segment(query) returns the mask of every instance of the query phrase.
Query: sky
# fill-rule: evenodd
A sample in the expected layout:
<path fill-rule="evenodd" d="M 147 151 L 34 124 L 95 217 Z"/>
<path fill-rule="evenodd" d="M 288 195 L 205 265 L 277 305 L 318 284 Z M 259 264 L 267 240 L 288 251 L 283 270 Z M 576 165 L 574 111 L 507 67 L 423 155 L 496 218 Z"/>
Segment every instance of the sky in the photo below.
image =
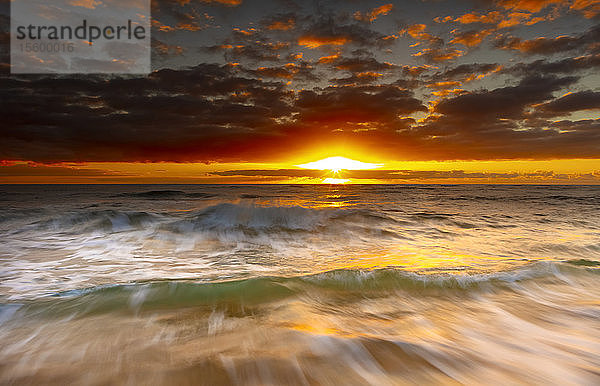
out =
<path fill-rule="evenodd" d="M 320 183 L 331 177 L 351 183 L 509 183 L 600 184 L 600 0 L 474 0 L 466 1 L 422 0 L 391 1 L 207 0 L 152 0 L 152 72 L 148 75 L 10 75 L 9 52 L 9 1 L 0 1 L 0 122 L 0 183 Z M 335 155 L 379 165 L 369 170 L 316 170 L 297 166 Z M 80 6 L 102 8 L 108 0 L 74 0 Z"/>

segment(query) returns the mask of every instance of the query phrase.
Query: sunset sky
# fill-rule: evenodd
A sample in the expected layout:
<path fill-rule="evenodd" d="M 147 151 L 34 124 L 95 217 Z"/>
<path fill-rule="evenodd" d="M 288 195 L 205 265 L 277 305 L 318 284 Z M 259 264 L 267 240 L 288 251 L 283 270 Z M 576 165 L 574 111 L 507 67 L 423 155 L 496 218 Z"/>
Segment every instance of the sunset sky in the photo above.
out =
<path fill-rule="evenodd" d="M 0 47 L 2 63 L 0 107 L 0 183 L 319 183 L 330 177 L 357 183 L 600 183 L 600 0 L 480 0 L 464 1 L 422 0 L 390 1 L 208 0 L 152 0 L 152 74 L 143 76 L 68 75 L 64 76 L 9 75 L 9 1 L 2 0 Z M 336 172 L 297 166 L 335 155 L 378 165 L 368 169 Z M 100 7 L 115 0 L 78 0 L 81 7 Z"/>

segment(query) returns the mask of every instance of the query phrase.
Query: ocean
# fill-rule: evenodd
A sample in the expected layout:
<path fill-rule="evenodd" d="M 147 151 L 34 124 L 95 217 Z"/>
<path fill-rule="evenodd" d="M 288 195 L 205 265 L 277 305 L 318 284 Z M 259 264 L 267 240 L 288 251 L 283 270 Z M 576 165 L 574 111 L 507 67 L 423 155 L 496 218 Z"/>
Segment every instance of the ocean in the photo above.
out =
<path fill-rule="evenodd" d="M 446 383 L 485 384 L 600 384 L 600 186 L 411 185 L 1 185 L 0 190 L 0 384 L 108 384 L 381 385 Z"/>

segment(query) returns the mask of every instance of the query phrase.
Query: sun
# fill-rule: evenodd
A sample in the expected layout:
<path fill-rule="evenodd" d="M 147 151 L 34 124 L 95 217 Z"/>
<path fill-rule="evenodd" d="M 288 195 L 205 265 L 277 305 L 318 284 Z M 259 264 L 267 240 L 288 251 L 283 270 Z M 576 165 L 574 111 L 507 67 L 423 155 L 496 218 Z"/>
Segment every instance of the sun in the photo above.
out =
<path fill-rule="evenodd" d="M 331 172 L 332 176 L 324 178 L 321 182 L 323 184 L 344 184 L 351 181 L 349 178 L 343 178 L 340 172 L 343 170 L 361 170 L 378 168 L 384 165 L 380 164 L 368 163 L 350 159 L 345 157 L 335 156 L 303 164 L 294 165 L 301 168 L 317 170 L 327 170 Z"/>
<path fill-rule="evenodd" d="M 335 157 L 330 157 L 316 161 L 298 165 L 295 166 L 307 169 L 326 170 L 330 170 L 336 173 L 342 170 L 357 170 L 372 169 L 384 166 L 381 164 L 367 163 L 339 156 L 333 156 Z"/>

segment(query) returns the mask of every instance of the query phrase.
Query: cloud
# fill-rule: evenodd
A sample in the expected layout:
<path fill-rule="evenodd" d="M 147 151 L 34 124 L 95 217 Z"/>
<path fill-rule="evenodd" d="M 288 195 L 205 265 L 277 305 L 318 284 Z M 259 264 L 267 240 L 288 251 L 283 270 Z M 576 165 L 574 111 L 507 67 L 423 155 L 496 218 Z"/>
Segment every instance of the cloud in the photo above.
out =
<path fill-rule="evenodd" d="M 354 13 L 354 19 L 361 21 L 372 23 L 374 21 L 380 16 L 389 14 L 393 8 L 393 3 L 389 3 L 384 5 L 377 7 L 367 12 L 363 13 L 359 11 Z"/>
<path fill-rule="evenodd" d="M 357 8 L 357 3 L 302 3 L 279 0 L 262 4 L 258 9 L 248 2 L 233 1 L 224 3 L 180 0 L 157 0 L 152 2 L 154 19 L 152 46 L 156 71 L 146 77 L 79 75 L 43 76 L 23 75 L 2 77 L 0 158 L 43 162 L 118 161 L 251 161 L 276 160 L 326 147 L 371 148 L 383 157 L 413 159 L 459 159 L 599 157 L 596 110 L 598 89 L 595 74 L 600 66 L 599 27 L 584 17 L 596 7 L 593 1 L 577 0 L 568 2 L 480 1 L 475 8 L 467 2 L 454 10 L 439 2 L 426 2 L 430 16 L 456 14 L 431 20 L 400 13 L 396 2 Z M 4 68 L 8 72 L 8 17 L 1 17 L 0 46 Z M 551 35 L 549 31 L 573 31 L 563 36 Z"/>
<path fill-rule="evenodd" d="M 420 46 L 422 43 L 428 47 L 422 49 L 418 52 L 411 55 L 414 57 L 420 58 L 429 63 L 436 63 L 450 61 L 464 55 L 464 51 L 451 47 L 445 46 L 444 40 L 425 31 L 427 27 L 425 24 L 414 24 L 401 31 L 402 34 L 407 34 L 420 43 L 418 43 L 411 46 Z"/>
<path fill-rule="evenodd" d="M 450 99 L 443 100 L 436 105 L 435 111 L 446 116 L 476 117 L 488 119 L 503 118 L 520 118 L 526 106 L 551 99 L 554 92 L 574 83 L 579 78 L 569 77 L 564 78 L 531 76 L 522 79 L 518 85 L 500 88 L 491 91 L 473 92 Z"/>
<path fill-rule="evenodd" d="M 363 55 L 359 56 L 344 57 L 338 54 L 323 57 L 318 60 L 320 64 L 326 63 L 331 64 L 334 69 L 348 71 L 352 73 L 367 72 L 387 72 L 399 69 L 399 66 L 388 62 L 381 62 L 371 56 L 367 56 Z"/>
<path fill-rule="evenodd" d="M 70 5 L 82 7 L 90 9 L 94 9 L 98 6 L 102 4 L 102 2 L 101 1 L 91 0 L 73 0 L 67 4 L 71 4 Z"/>
<path fill-rule="evenodd" d="M 461 50 L 449 48 L 426 48 L 412 55 L 412 56 L 421 58 L 428 62 L 432 63 L 436 63 L 450 61 L 455 59 L 465 54 L 465 52 Z"/>
<path fill-rule="evenodd" d="M 536 13 L 549 6 L 563 3 L 563 0 L 501 0 L 497 3 L 502 7 L 507 9 L 516 10 L 521 10 Z"/>
<path fill-rule="evenodd" d="M 291 63 L 287 63 L 281 66 L 273 67 L 259 67 L 255 70 L 251 69 L 243 69 L 247 73 L 259 77 L 287 79 L 300 79 L 316 81 L 318 78 L 314 73 L 314 68 L 305 62 L 299 64 Z"/>
<path fill-rule="evenodd" d="M 351 38 L 346 36 L 327 36 L 307 35 L 303 35 L 298 40 L 298 45 L 313 49 L 318 48 L 322 46 L 330 46 L 328 45 L 338 46 L 343 45 L 351 41 Z"/>
<path fill-rule="evenodd" d="M 268 30 L 275 31 L 287 31 L 295 28 L 297 18 L 295 14 L 291 13 L 286 13 L 284 14 L 280 14 L 268 17 L 263 20 L 261 24 L 265 26 Z"/>
<path fill-rule="evenodd" d="M 433 82 L 446 82 L 456 80 L 463 82 L 468 82 L 474 80 L 478 80 L 492 73 L 500 71 L 502 67 L 495 63 L 473 63 L 469 64 L 462 64 L 455 67 L 446 68 L 444 71 L 438 71 L 430 77 Z"/>
<path fill-rule="evenodd" d="M 600 181 L 600 175 L 591 173 L 581 174 L 574 173 L 568 174 L 555 173 L 554 171 L 540 171 L 520 173 L 516 172 L 468 172 L 461 170 L 442 171 L 438 170 L 361 170 L 351 171 L 345 170 L 341 172 L 341 177 L 359 182 L 363 180 L 377 180 L 391 182 L 446 180 L 479 182 L 492 180 L 501 181 L 534 182 L 538 181 L 551 182 L 564 182 L 570 180 L 596 182 Z M 326 171 L 305 169 L 277 169 L 273 170 L 263 169 L 256 169 L 252 170 L 231 170 L 210 172 L 211 175 L 234 177 L 274 177 L 294 179 L 302 178 L 317 179 L 322 179 L 331 175 Z"/>
<path fill-rule="evenodd" d="M 171 57 L 182 54 L 187 50 L 183 47 L 178 45 L 170 45 L 152 37 L 151 41 L 151 45 L 153 54 L 157 55 L 160 57 Z"/>
<path fill-rule="evenodd" d="M 600 92 L 588 91 L 569 93 L 561 97 L 537 106 L 534 108 L 546 116 L 558 116 L 577 111 L 587 110 L 600 109 Z"/>
<path fill-rule="evenodd" d="M 313 49 L 323 47 L 338 47 L 350 44 L 363 47 L 380 47 L 387 46 L 393 43 L 395 39 L 390 39 L 388 35 L 383 34 L 365 26 L 357 23 L 345 23 L 337 21 L 336 18 L 330 15 L 326 15 L 310 22 L 306 24 L 303 30 L 298 37 L 298 45 Z"/>
<path fill-rule="evenodd" d="M 266 61 L 274 62 L 280 60 L 282 51 L 290 47 L 290 42 L 274 42 L 266 40 L 257 40 L 259 39 L 248 42 L 233 44 L 224 44 L 206 47 L 205 50 L 209 52 L 223 52 L 226 60 L 231 61 L 249 60 L 257 62 Z"/>
<path fill-rule="evenodd" d="M 554 38 L 540 37 L 534 39 L 526 40 L 512 36 L 506 36 L 498 38 L 496 42 L 496 47 L 505 50 L 515 50 L 527 55 L 539 54 L 541 55 L 556 54 L 561 52 L 565 52 L 577 50 L 589 50 L 596 51 L 600 49 L 598 42 L 600 39 L 600 26 L 596 26 L 582 33 L 574 35 L 562 35 Z"/>
<path fill-rule="evenodd" d="M 222 5 L 234 7 L 239 5 L 242 4 L 242 0 L 200 0 L 201 2 L 211 4 L 220 4 Z M 181 3 L 182 4 L 188 3 L 192 0 L 174 0 Z"/>
<path fill-rule="evenodd" d="M 303 64 L 292 64 L 254 69 L 243 66 L 203 64 L 190 69 L 157 71 L 146 78 L 66 77 L 56 78 L 31 76 L 5 79 L 0 95 L 4 101 L 0 114 L 4 123 L 1 128 L 0 159 L 46 162 L 121 161 L 211 161 L 272 160 L 290 156 L 291 151 L 307 149 L 322 144 L 346 143 L 377 150 L 380 155 L 402 154 L 409 159 L 469 159 L 571 157 L 600 157 L 600 133 L 598 120 L 547 122 L 541 113 L 535 115 L 536 110 L 550 112 L 568 108 L 592 108 L 597 102 L 597 92 L 576 93 L 553 100 L 554 93 L 572 85 L 579 79 L 575 77 L 530 76 L 522 79 L 515 85 L 471 92 L 454 89 L 469 71 L 490 71 L 496 64 L 485 64 L 451 68 L 431 76 L 430 88 L 450 91 L 430 109 L 406 87 L 416 85 L 403 79 L 388 84 L 368 85 L 372 80 L 380 81 L 379 72 L 372 73 L 357 71 L 347 78 L 333 79 L 339 85 L 293 91 L 285 84 L 289 78 L 299 76 Z M 411 115 L 418 112 L 430 114 L 418 123 Z M 451 81 L 433 80 L 445 73 Z M 362 66 L 348 68 L 360 70 Z"/>
<path fill-rule="evenodd" d="M 342 78 L 333 78 L 330 82 L 341 85 L 346 85 L 365 84 L 374 82 L 383 77 L 383 74 L 375 72 L 371 72 L 367 71 L 368 72 L 359 72 L 348 77 Z"/>
<path fill-rule="evenodd" d="M 427 32 L 425 32 L 427 27 L 425 24 L 413 24 L 406 29 L 400 32 L 407 34 L 413 38 L 417 40 L 424 41 L 432 45 L 438 46 L 443 45 L 444 41 L 442 39 Z"/>
<path fill-rule="evenodd" d="M 600 1 L 596 0 L 575 0 L 570 7 L 570 9 L 578 11 L 582 13 L 586 18 L 590 19 L 597 18 L 600 14 Z"/>
<path fill-rule="evenodd" d="M 460 32 L 456 30 L 452 31 L 454 38 L 449 42 L 455 44 L 461 44 L 467 47 L 475 47 L 480 45 L 483 40 L 493 32 L 492 28 L 485 30 L 472 30 L 464 31 Z"/>
<path fill-rule="evenodd" d="M 542 74 L 572 74 L 586 70 L 600 68 L 600 52 L 599 54 L 587 55 L 564 59 L 556 61 L 549 61 L 541 59 L 530 63 L 518 63 L 507 67 L 501 70 L 501 72 L 512 74 L 520 76 L 533 73 Z"/>
<path fill-rule="evenodd" d="M 82 168 L 81 165 L 63 165 L 59 164 L 51 165 L 40 164 L 31 162 L 25 163 L 14 163 L 0 163 L 0 177 L 19 177 L 32 176 L 39 177 L 43 176 L 54 177 L 64 177 L 68 176 L 75 177 L 96 177 L 119 176 L 129 176 L 130 174 L 95 168 Z"/>
<path fill-rule="evenodd" d="M 497 11 L 492 11 L 485 14 L 481 14 L 474 12 L 468 13 L 454 19 L 453 21 L 463 24 L 481 23 L 484 24 L 496 24 L 501 21 L 503 17 L 501 13 Z M 452 20 L 451 16 L 450 19 L 439 20 L 438 22 L 444 22 Z"/>
<path fill-rule="evenodd" d="M 581 158 L 594 157 L 600 150 L 594 141 L 600 140 L 600 132 L 595 132 L 600 120 L 564 121 L 560 124 L 534 118 L 530 113 L 536 106 L 551 101 L 555 92 L 575 83 L 578 79 L 574 77 L 547 77 L 529 76 L 521 80 L 517 85 L 466 93 L 441 100 L 434 108 L 434 113 L 417 125 L 413 125 L 409 133 L 430 152 L 448 155 L 449 152 L 462 153 L 468 151 L 473 159 L 487 159 L 493 154 L 498 158 L 533 158 L 537 159 L 552 158 L 575 157 Z"/>

